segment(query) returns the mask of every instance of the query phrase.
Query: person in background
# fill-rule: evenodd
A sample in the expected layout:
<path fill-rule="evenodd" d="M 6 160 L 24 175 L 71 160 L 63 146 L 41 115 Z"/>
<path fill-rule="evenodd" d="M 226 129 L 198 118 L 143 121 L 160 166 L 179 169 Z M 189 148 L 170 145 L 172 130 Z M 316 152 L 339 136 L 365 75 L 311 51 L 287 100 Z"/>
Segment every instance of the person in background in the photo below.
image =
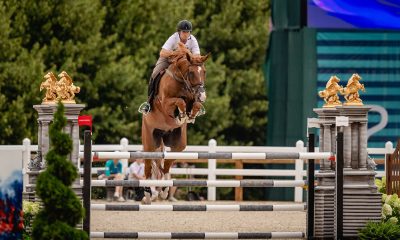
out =
<path fill-rule="evenodd" d="M 122 169 L 123 169 L 122 164 L 118 159 L 110 159 L 106 162 L 105 167 L 105 171 L 104 175 L 99 176 L 99 179 L 118 180 L 124 180 L 124 177 Z M 114 197 L 117 201 L 124 202 L 125 200 L 123 196 L 123 187 L 121 186 L 116 186 L 115 189 Z"/>
<path fill-rule="evenodd" d="M 172 202 L 176 202 L 178 201 L 174 196 L 176 192 L 177 188 L 176 186 L 171 186 L 170 188 L 169 186 L 168 199 L 168 200 Z M 173 166 L 170 167 L 175 167 L 178 165 L 175 163 L 174 162 Z M 171 179 L 171 175 L 169 173 L 168 178 L 169 179 Z"/>
<path fill-rule="evenodd" d="M 128 171 L 128 179 L 131 180 L 144 180 L 146 179 L 144 173 L 144 160 L 142 159 L 137 159 L 132 163 L 130 165 Z M 134 189 L 135 193 L 135 197 L 134 200 L 137 201 L 142 201 L 144 197 L 144 187 L 135 187 Z"/>

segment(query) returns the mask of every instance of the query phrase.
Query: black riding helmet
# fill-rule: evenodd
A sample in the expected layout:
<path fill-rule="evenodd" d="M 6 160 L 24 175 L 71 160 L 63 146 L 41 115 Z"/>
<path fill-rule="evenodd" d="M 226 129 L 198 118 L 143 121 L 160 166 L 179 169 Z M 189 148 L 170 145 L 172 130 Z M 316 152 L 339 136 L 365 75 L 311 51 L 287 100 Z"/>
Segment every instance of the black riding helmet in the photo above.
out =
<path fill-rule="evenodd" d="M 177 31 L 190 31 L 191 33 L 192 29 L 192 23 L 190 21 L 186 20 L 181 20 L 177 25 Z"/>

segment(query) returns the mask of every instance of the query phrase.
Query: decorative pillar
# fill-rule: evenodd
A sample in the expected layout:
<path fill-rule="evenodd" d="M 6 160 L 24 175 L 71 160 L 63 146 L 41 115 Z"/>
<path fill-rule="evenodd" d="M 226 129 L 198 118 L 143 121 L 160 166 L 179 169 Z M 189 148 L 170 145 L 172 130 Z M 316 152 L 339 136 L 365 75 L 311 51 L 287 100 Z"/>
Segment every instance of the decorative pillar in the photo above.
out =
<path fill-rule="evenodd" d="M 329 238 L 333 236 L 334 228 L 334 197 L 335 175 L 334 169 L 330 160 L 324 160 L 320 159 L 320 170 L 316 174 L 317 182 L 318 184 L 315 189 L 315 220 L 314 227 L 315 231 L 314 234 L 316 238 Z M 320 127 L 319 146 L 320 152 L 335 152 L 336 141 L 335 136 L 335 122 L 336 118 L 339 114 L 338 110 L 334 108 L 318 108 L 313 110 L 318 114 Z"/>
<path fill-rule="evenodd" d="M 56 76 L 50 72 L 44 76 L 45 80 L 42 82 L 41 87 L 46 90 L 46 94 L 42 104 L 33 106 L 38 113 L 38 151 L 36 156 L 30 160 L 28 167 L 29 171 L 27 173 L 29 177 L 29 182 L 26 188 L 26 194 L 30 200 L 36 201 L 35 191 L 35 187 L 37 176 L 42 169 L 45 168 L 45 158 L 51 146 L 49 135 L 49 128 L 52 123 L 54 114 L 57 109 L 57 104 L 60 100 L 64 105 L 64 115 L 67 120 L 67 124 L 63 131 L 71 137 L 73 144 L 73 149 L 68 158 L 78 168 L 79 148 L 79 132 L 78 117 L 81 111 L 86 106 L 83 104 L 76 104 L 74 99 L 75 93 L 79 93 L 80 88 L 74 85 L 69 75 L 65 72 L 59 74 L 60 79 L 58 82 Z M 77 195 L 82 195 L 82 189 L 80 185 L 80 179 L 78 178 L 74 183 L 72 187 Z M 58 86 L 58 92 L 56 90 Z"/>
<path fill-rule="evenodd" d="M 352 123 L 350 123 L 351 127 L 351 138 L 352 138 L 351 142 L 352 146 L 351 153 L 351 163 L 352 169 L 358 169 L 358 165 L 359 149 L 359 140 L 358 135 L 359 137 L 359 129 L 357 121 Z"/>
<path fill-rule="evenodd" d="M 75 164 L 73 165 L 77 166 L 79 154 L 79 127 L 77 123 L 78 117 L 81 110 L 86 106 L 82 104 L 64 104 L 65 108 L 65 116 L 67 119 L 67 125 L 64 129 L 64 132 L 69 134 L 73 142 L 73 150 L 68 158 Z M 33 106 L 39 115 L 38 120 L 39 124 L 42 125 L 41 132 L 37 133 L 41 139 L 41 143 L 38 144 L 38 149 L 42 154 L 42 155 L 45 160 L 45 156 L 49 150 L 50 146 L 49 131 L 49 126 L 53 120 L 53 116 L 57 109 L 57 104 L 42 104 L 40 105 L 35 105 Z"/>
<path fill-rule="evenodd" d="M 41 132 L 38 133 L 39 136 L 40 134 L 41 140 L 41 145 L 38 145 L 38 151 L 40 151 L 42 155 L 43 159 L 42 160 L 42 164 L 45 164 L 45 157 L 47 153 L 49 150 L 50 143 L 49 134 L 49 125 L 51 121 L 50 119 L 42 118 L 39 116 L 38 120 L 40 123 L 42 127 Z"/>
<path fill-rule="evenodd" d="M 360 169 L 363 170 L 367 170 L 367 157 L 368 159 L 367 152 L 367 123 L 365 122 L 363 122 L 359 124 L 359 137 L 360 141 L 359 148 L 359 162 L 358 164 Z"/>
<path fill-rule="evenodd" d="M 324 146 L 322 150 L 321 148 L 321 151 L 326 152 L 331 152 L 331 137 L 332 131 L 331 133 L 331 128 L 330 124 L 324 124 L 323 126 L 324 130 L 324 134 L 323 138 Z M 330 162 L 327 161 L 330 161 L 325 159 L 323 160 L 322 161 L 321 169 L 322 171 L 327 170 L 331 170 L 330 167 Z"/>
<path fill-rule="evenodd" d="M 320 135 L 320 146 L 323 146 L 323 151 L 328 151 L 328 144 L 334 153 L 337 147 L 333 144 L 335 142 L 336 124 L 335 118 L 339 116 L 347 117 L 349 121 L 349 127 L 344 127 L 343 172 L 343 237 L 346 239 L 356 239 L 358 235 L 359 230 L 365 226 L 368 221 L 380 221 L 381 217 L 381 195 L 377 192 L 377 188 L 374 183 L 376 173 L 372 167 L 367 164 L 367 124 L 369 107 L 363 105 L 358 93 L 359 90 L 365 91 L 364 85 L 360 83 L 361 77 L 357 74 L 353 74 L 345 87 L 339 85 L 340 79 L 333 75 L 327 83 L 326 89 L 318 92 L 319 96 L 324 99 L 325 103 L 323 108 L 317 108 L 313 110 L 318 116 L 321 128 Z M 337 206 L 335 194 L 336 194 L 335 184 L 335 172 L 326 170 L 325 161 L 321 165 L 321 170 L 316 174 L 318 185 L 315 189 L 315 231 L 314 235 L 316 239 L 335 239 L 336 226 L 334 224 L 334 220 L 337 215 L 335 210 Z M 339 99 L 338 93 L 343 94 L 346 101 L 343 106 Z M 328 130 L 328 126 L 333 128 Z"/>
<path fill-rule="evenodd" d="M 344 127 L 344 168 L 346 169 L 350 169 L 351 167 L 351 155 L 352 143 L 351 138 L 352 140 L 351 131 L 351 127 L 347 126 L 349 127 Z"/>

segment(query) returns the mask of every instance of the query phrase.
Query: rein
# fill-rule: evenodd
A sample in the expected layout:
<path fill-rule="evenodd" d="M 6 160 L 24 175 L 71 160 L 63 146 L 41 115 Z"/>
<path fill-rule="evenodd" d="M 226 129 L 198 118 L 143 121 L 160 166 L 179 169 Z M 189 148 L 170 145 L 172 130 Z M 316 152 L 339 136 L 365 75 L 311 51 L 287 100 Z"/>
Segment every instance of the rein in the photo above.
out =
<path fill-rule="evenodd" d="M 185 89 L 190 93 L 194 95 L 196 93 L 194 88 L 192 86 L 189 80 L 188 79 L 188 73 L 187 73 L 185 78 L 184 74 L 176 67 L 176 64 L 174 64 L 176 69 L 180 72 L 181 77 L 179 77 L 168 69 L 166 69 L 166 73 L 170 76 L 177 81 L 181 83 L 183 83 Z"/>

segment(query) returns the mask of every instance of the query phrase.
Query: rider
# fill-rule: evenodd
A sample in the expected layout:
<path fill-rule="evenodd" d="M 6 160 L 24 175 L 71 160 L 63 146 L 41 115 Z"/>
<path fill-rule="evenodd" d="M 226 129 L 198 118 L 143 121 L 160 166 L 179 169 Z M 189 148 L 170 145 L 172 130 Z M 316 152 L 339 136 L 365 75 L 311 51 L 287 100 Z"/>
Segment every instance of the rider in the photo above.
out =
<path fill-rule="evenodd" d="M 160 52 L 160 56 L 153 71 L 149 82 L 148 91 L 148 102 L 143 102 L 139 108 L 139 112 L 147 114 L 151 109 L 152 102 L 155 96 L 153 82 L 159 73 L 167 68 L 170 64 L 167 58 L 173 57 L 175 53 L 174 50 L 176 50 L 179 42 L 183 43 L 193 55 L 200 55 L 200 49 L 196 38 L 191 34 L 192 30 L 192 23 L 187 20 L 180 20 L 177 25 L 177 31 L 169 37 L 162 47 Z"/>

